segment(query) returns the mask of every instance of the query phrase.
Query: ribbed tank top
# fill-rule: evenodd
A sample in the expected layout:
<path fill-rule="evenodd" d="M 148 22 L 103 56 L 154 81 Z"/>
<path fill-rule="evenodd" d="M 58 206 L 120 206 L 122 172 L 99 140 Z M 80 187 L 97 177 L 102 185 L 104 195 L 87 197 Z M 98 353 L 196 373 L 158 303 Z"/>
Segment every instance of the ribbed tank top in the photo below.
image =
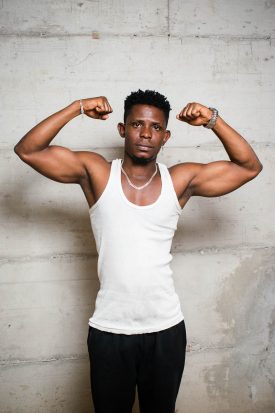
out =
<path fill-rule="evenodd" d="M 101 330 L 114 333 L 135 334 L 160 331 L 173 326 L 183 320 L 179 298 L 175 290 L 170 263 L 172 259 L 171 250 L 172 241 L 181 212 L 181 208 L 177 198 L 169 171 L 164 164 L 158 163 L 162 183 L 160 195 L 154 203 L 144 206 L 137 205 L 129 201 L 123 191 L 121 180 L 121 159 L 114 159 L 112 163 L 108 182 L 101 196 L 89 211 L 98 254 L 98 274 L 100 285 L 96 300 L 94 313 L 89 320 L 89 325 Z"/>

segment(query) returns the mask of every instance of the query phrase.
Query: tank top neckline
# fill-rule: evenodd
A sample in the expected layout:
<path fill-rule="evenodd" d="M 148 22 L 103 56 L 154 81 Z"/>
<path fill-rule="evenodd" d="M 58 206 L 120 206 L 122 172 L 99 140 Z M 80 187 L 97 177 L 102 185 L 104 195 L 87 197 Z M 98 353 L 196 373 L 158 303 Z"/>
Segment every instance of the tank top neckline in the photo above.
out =
<path fill-rule="evenodd" d="M 157 205 L 160 201 L 163 195 L 164 182 L 164 178 L 161 166 L 158 162 L 156 163 L 160 172 L 161 182 L 161 189 L 160 193 L 158 197 L 153 203 L 146 205 L 138 205 L 128 200 L 123 190 L 121 179 L 121 173 L 122 175 L 121 166 L 123 161 L 122 159 L 118 159 L 118 163 L 117 174 L 118 181 L 120 193 L 124 201 L 130 206 L 134 208 L 141 209 L 148 209 L 153 207 Z"/>

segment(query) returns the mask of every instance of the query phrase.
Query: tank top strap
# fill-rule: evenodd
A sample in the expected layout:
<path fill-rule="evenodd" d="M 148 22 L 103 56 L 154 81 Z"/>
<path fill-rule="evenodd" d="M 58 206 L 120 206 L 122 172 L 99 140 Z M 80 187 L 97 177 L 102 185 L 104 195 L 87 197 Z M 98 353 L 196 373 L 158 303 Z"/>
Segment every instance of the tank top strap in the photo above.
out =
<path fill-rule="evenodd" d="M 112 161 L 112 183 L 113 187 L 117 189 L 118 188 L 120 184 L 121 174 L 121 164 L 122 160 L 119 158 L 117 158 Z"/>
<path fill-rule="evenodd" d="M 165 194 L 171 198 L 175 203 L 175 205 L 179 213 L 181 213 L 182 209 L 180 205 L 176 194 L 171 176 L 169 171 L 166 165 L 162 163 L 158 163 L 160 169 L 162 180 L 163 189 Z"/>
<path fill-rule="evenodd" d="M 111 169 L 109 179 L 111 183 L 116 185 L 118 180 L 120 176 L 120 171 L 121 159 L 117 159 L 119 158 L 112 160 Z"/>

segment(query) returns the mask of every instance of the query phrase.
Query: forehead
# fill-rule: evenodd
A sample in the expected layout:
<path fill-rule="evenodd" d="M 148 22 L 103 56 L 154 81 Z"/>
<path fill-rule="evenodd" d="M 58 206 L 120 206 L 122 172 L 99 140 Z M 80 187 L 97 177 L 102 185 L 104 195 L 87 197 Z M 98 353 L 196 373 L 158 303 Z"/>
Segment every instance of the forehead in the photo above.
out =
<path fill-rule="evenodd" d="M 150 120 L 150 121 L 159 122 L 159 123 L 164 122 L 165 124 L 165 116 L 163 110 L 154 106 L 150 105 L 140 104 L 135 104 L 137 105 L 133 105 L 129 113 L 128 117 L 131 119 Z"/>

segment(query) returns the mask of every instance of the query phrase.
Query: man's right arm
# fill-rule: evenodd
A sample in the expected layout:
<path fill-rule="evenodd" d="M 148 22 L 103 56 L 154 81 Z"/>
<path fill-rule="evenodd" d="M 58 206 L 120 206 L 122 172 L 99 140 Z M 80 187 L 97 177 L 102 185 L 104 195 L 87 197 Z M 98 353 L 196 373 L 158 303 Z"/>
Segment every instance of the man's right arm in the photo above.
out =
<path fill-rule="evenodd" d="M 61 129 L 71 120 L 80 114 L 80 101 L 75 101 L 70 105 L 48 117 L 33 128 L 18 142 L 14 149 L 16 154 L 26 163 L 43 175 L 53 180 L 64 183 L 79 183 L 87 174 L 86 166 L 87 154 L 89 154 L 89 158 L 93 157 L 94 162 L 98 161 L 102 162 L 103 158 L 99 154 L 80 151 L 72 151 L 65 147 L 54 145 L 50 145 L 51 142 Z M 112 109 L 105 97 L 94 97 L 96 98 L 84 99 L 82 101 L 85 114 L 91 118 L 104 120 L 108 118 L 108 114 L 112 112 Z"/>

